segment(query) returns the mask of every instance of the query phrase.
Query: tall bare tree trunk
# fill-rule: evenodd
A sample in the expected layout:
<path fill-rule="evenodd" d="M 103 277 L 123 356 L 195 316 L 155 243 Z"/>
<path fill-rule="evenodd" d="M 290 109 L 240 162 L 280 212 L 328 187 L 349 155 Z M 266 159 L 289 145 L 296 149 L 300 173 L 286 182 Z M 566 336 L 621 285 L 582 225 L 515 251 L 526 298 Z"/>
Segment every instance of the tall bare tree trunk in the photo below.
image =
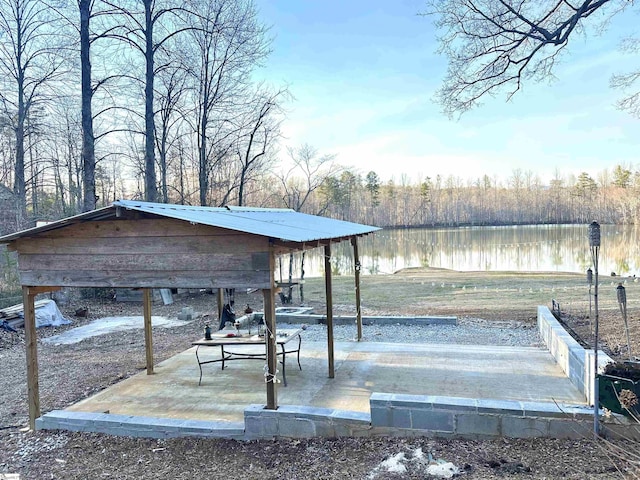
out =
<path fill-rule="evenodd" d="M 153 32 L 154 22 L 152 16 L 152 12 L 153 0 L 144 0 L 145 14 L 145 57 L 146 63 L 145 86 L 145 156 L 144 160 L 145 168 L 145 200 L 151 202 L 157 202 L 157 191 L 155 165 L 155 129 L 154 106 L 154 55 Z"/>
<path fill-rule="evenodd" d="M 184 153 L 183 148 L 184 147 L 180 146 L 179 161 L 179 170 L 180 174 L 179 181 L 180 187 L 179 185 L 180 191 L 180 204 L 185 204 L 185 196 L 186 192 L 185 179 Z"/>
<path fill-rule="evenodd" d="M 25 226 L 26 218 L 26 197 L 25 174 L 25 151 L 24 147 L 26 110 L 24 96 L 24 72 L 21 66 L 21 56 L 20 49 L 17 53 L 17 63 L 19 67 L 17 82 L 18 92 L 18 101 L 17 124 L 15 129 L 16 149 L 16 155 L 14 173 L 14 193 L 16 197 L 17 207 L 17 216 L 16 220 L 19 227 Z M 22 44 L 19 39 L 18 44 Z M 21 36 L 20 32 L 17 36 Z"/>
<path fill-rule="evenodd" d="M 96 205 L 95 166 L 95 145 L 93 128 L 92 105 L 93 92 L 91 82 L 90 39 L 90 32 L 91 0 L 78 0 L 80 16 L 81 83 L 81 109 L 82 141 L 83 197 L 82 210 L 86 212 L 95 209 Z"/>
<path fill-rule="evenodd" d="M 28 141 L 28 154 L 31 173 L 30 172 L 31 196 L 31 203 L 32 207 L 31 211 L 33 219 L 37 219 L 39 215 L 39 202 L 38 167 L 37 160 L 38 156 L 37 149 L 34 153 L 33 135 L 28 135 L 27 139 Z M 31 130 L 27 125 L 27 131 Z"/>
<path fill-rule="evenodd" d="M 199 152 L 199 168 L 198 172 L 199 176 L 199 198 L 201 206 L 207 206 L 207 195 L 209 187 L 208 165 L 206 149 L 207 151 L 207 142 L 206 138 L 207 130 L 207 116 L 206 112 L 202 112 L 202 116 L 200 129 Z M 207 99 L 205 94 L 205 100 L 202 104 L 206 105 Z M 206 110 L 206 106 L 202 107 Z"/>
<path fill-rule="evenodd" d="M 160 162 L 161 184 L 161 192 L 162 196 L 161 201 L 167 203 L 169 200 L 168 196 L 167 173 L 167 145 L 166 132 L 163 132 L 161 141 L 160 152 L 160 156 L 159 158 Z"/>

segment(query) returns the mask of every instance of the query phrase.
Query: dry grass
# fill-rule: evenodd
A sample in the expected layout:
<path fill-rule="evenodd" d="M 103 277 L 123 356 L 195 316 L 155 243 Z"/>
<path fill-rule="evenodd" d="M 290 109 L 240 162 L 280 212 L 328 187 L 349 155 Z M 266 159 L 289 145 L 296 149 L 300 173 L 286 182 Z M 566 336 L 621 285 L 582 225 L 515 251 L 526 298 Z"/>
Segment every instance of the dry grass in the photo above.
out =
<path fill-rule="evenodd" d="M 407 269 L 393 275 L 363 276 L 361 281 L 362 309 L 364 315 L 388 314 L 423 315 L 454 315 L 460 317 L 474 317 L 489 320 L 511 320 L 535 322 L 538 304 L 552 307 L 552 300 L 556 301 L 570 326 L 581 334 L 586 344 L 592 341 L 592 321 L 595 316 L 592 287 L 590 320 L 589 289 L 584 275 L 569 273 L 475 272 L 461 272 L 439 269 Z M 617 300 L 616 289 L 619 282 L 623 282 L 627 292 L 627 313 L 633 353 L 638 354 L 640 349 L 640 285 L 635 278 L 612 277 L 600 275 L 598 292 L 600 337 L 603 343 L 614 356 L 627 355 L 624 325 Z M 336 313 L 353 314 L 355 301 L 354 277 L 350 276 L 333 277 L 333 302 Z M 306 303 L 321 311 L 325 308 L 323 278 L 307 279 L 304 287 Z M 299 299 L 296 291 L 294 301 Z"/>
<path fill-rule="evenodd" d="M 362 276 L 362 309 L 374 311 L 389 311 L 399 307 L 412 310 L 420 314 L 441 314 L 449 312 L 453 315 L 465 316 L 478 311 L 500 318 L 518 316 L 535 317 L 537 305 L 551 305 L 551 300 L 560 297 L 564 303 L 586 303 L 588 299 L 588 288 L 582 276 L 571 274 L 555 274 L 503 272 L 460 272 L 436 269 L 407 269 L 393 275 Z M 353 277 L 333 277 L 333 292 L 334 304 L 354 304 L 355 293 Z M 309 298 L 324 298 L 324 286 L 321 279 L 314 278 L 306 281 L 305 289 Z"/>

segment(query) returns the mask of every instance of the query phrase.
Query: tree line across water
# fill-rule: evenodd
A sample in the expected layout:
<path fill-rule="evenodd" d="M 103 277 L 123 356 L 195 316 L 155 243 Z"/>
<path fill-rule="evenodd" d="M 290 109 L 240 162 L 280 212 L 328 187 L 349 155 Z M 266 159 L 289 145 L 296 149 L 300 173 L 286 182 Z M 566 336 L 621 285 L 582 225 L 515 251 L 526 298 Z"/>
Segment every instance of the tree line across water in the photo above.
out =
<path fill-rule="evenodd" d="M 412 227 L 416 226 L 451 227 L 481 225 L 561 224 L 598 222 L 616 224 L 636 224 L 640 219 L 640 173 L 619 165 L 610 171 L 605 170 L 599 174 L 597 181 L 585 172 L 578 176 L 556 177 L 546 185 L 534 173 L 514 170 L 508 179 L 502 180 L 486 176 L 475 180 L 466 180 L 455 176 L 427 178 L 413 182 L 403 175 L 399 181 L 380 182 L 375 172 L 369 172 L 364 178 L 347 170 L 336 176 L 327 178 L 317 197 L 318 209 L 325 209 L 327 215 L 336 218 L 387 227 Z"/>
<path fill-rule="evenodd" d="M 557 176 L 547 185 L 532 173 L 515 170 L 507 180 L 485 177 L 473 181 L 451 176 L 412 180 L 403 174 L 399 180 L 382 181 L 373 170 L 363 175 L 352 169 L 340 167 L 330 155 L 320 156 L 309 146 L 289 150 L 293 165 L 286 173 L 266 170 L 245 182 L 245 204 L 258 207 L 289 208 L 311 214 L 384 227 L 446 227 L 502 225 L 589 223 L 594 220 L 612 224 L 636 224 L 640 219 L 640 173 L 617 165 L 612 171 L 602 171 L 596 181 L 588 173 L 565 177 Z M 81 212 L 80 206 L 64 205 L 57 190 L 44 188 L 37 195 L 37 203 L 28 208 L 33 220 L 54 220 Z M 131 198 L 124 189 L 115 196 L 109 188 L 112 182 L 98 183 L 99 199 L 96 206 L 103 206 L 118 198 Z M 4 208 L 0 221 L 3 233 L 14 232 L 16 215 L 10 208 Z M 197 198 L 174 194 L 160 200 L 180 204 L 198 204 Z M 0 189 L 0 202 L 6 206 L 14 201 L 11 190 Z M 240 205 L 237 195 L 226 191 L 226 202 L 209 206 Z"/>

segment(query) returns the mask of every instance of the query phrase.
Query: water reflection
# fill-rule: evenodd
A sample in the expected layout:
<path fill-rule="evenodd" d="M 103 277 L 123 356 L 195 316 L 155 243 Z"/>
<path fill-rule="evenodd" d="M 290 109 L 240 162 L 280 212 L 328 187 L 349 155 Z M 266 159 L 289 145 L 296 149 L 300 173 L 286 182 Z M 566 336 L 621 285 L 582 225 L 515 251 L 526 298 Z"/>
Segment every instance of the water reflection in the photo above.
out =
<path fill-rule="evenodd" d="M 387 230 L 359 239 L 362 273 L 366 275 L 392 273 L 402 268 L 415 267 L 433 267 L 464 271 L 531 271 L 584 272 L 592 265 L 588 245 L 588 225 L 535 225 L 530 226 L 496 227 L 475 227 L 444 229 L 403 229 Z M 628 226 L 602 225 L 602 244 L 600 252 L 600 273 L 608 275 L 613 271 L 618 275 L 640 275 L 640 251 L 638 245 L 638 227 Z M 352 251 L 348 241 L 332 247 L 332 270 L 335 275 L 352 274 L 354 269 Z M 322 249 L 316 249 L 306 253 L 305 266 L 306 276 L 321 276 L 324 266 Z M 300 255 L 295 255 L 295 272 L 299 272 Z"/>

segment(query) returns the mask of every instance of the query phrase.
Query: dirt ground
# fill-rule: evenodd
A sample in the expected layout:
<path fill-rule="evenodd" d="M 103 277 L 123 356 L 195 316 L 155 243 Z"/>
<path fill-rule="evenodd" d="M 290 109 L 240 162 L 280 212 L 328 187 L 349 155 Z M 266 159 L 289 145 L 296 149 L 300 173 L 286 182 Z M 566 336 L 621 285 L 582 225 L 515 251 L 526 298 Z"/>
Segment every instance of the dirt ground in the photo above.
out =
<path fill-rule="evenodd" d="M 10 333 L 0 329 L 1 402 L 0 407 L 0 474 L 19 474 L 21 479 L 197 479 L 201 478 L 290 479 L 396 479 L 431 478 L 425 473 L 430 459 L 451 462 L 460 469 L 460 478 L 560 479 L 640 478 L 639 468 L 637 444 L 627 442 L 536 440 L 473 441 L 454 439 L 384 437 L 258 441 L 247 442 L 193 439 L 149 440 L 80 433 L 27 431 L 26 369 L 23 331 Z M 362 278 L 363 315 L 454 315 L 489 320 L 513 320 L 535 322 L 537 305 L 559 304 L 564 319 L 586 345 L 593 342 L 594 311 L 589 319 L 589 288 L 580 276 L 559 274 L 546 275 L 465 273 L 436 270 L 408 270 L 395 275 Z M 41 411 L 63 408 L 144 369 L 145 356 L 143 332 L 127 331 L 94 337 L 72 345 L 39 344 Z M 606 278 L 601 285 L 599 319 L 601 347 L 621 360 L 629 356 L 621 313 L 615 297 L 615 285 L 625 279 L 632 352 L 637 356 L 640 346 L 640 286 L 632 279 Z M 104 316 L 143 314 L 141 304 L 115 302 L 108 299 L 77 299 L 61 309 L 74 325 L 39 329 L 39 337 L 53 335 Z M 185 349 L 205 325 L 202 317 L 186 326 L 154 329 L 154 359 L 157 363 Z M 215 295 L 195 293 L 179 296 L 173 305 L 154 304 L 153 315 L 176 316 L 183 307 L 190 306 L 200 315 L 215 315 Z M 334 309 L 337 314 L 353 314 L 354 292 L 352 277 L 334 277 Z M 309 279 L 304 285 L 305 303 L 320 313 L 325 309 L 323 282 L 319 279 Z M 247 303 L 257 310 L 262 306 L 261 294 L 236 293 L 236 311 L 242 310 Z M 87 319 L 73 316 L 79 307 L 88 307 Z M 294 292 L 294 305 L 300 304 L 299 292 Z"/>

